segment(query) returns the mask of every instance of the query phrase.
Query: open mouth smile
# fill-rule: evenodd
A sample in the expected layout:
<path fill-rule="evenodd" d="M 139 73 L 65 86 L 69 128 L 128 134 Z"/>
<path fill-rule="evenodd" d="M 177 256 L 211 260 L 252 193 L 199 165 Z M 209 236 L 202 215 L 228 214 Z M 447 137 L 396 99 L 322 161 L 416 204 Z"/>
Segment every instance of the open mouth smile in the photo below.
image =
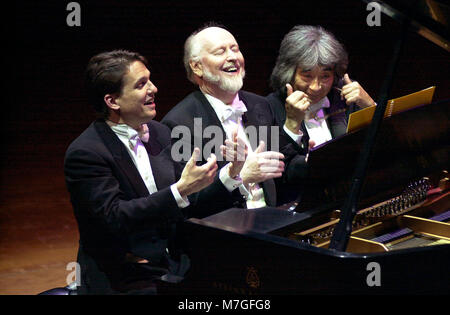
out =
<path fill-rule="evenodd" d="M 155 105 L 154 103 L 154 99 L 151 99 L 147 101 L 144 103 L 144 106 L 148 106 Z"/>
<path fill-rule="evenodd" d="M 237 73 L 239 71 L 240 67 L 233 64 L 234 65 L 230 65 L 222 68 L 222 71 L 228 73 Z"/>

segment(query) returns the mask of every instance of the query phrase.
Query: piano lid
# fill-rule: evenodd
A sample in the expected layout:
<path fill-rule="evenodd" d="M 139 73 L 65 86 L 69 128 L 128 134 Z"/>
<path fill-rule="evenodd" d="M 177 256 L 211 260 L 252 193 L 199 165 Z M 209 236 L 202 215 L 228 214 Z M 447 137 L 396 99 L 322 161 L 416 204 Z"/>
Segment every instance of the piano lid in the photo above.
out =
<path fill-rule="evenodd" d="M 402 23 L 405 19 L 411 20 L 411 27 L 418 33 L 424 37 L 448 51 L 450 51 L 450 37 L 449 33 L 450 11 L 450 6 L 447 1 L 439 0 L 382 0 L 377 2 L 380 4 L 382 12 L 394 19 Z M 363 0 L 367 3 L 374 2 L 369 0 Z"/>
<path fill-rule="evenodd" d="M 400 21 L 402 26 L 401 36 L 394 46 L 393 55 L 387 73 L 386 78 L 382 86 L 375 112 L 355 168 L 351 183 L 350 191 L 342 209 L 340 220 L 334 231 L 329 248 L 335 250 L 343 251 L 346 247 L 351 233 L 353 219 L 357 212 L 357 205 L 360 198 L 363 183 L 367 183 L 367 177 L 366 173 L 380 126 L 383 119 L 392 82 L 401 53 L 407 32 L 411 27 L 424 36 L 449 51 L 448 37 L 448 23 L 442 24 L 429 17 L 432 14 L 425 14 L 431 8 L 430 4 L 437 2 L 435 1 L 425 1 L 426 6 L 420 5 L 425 2 L 422 0 L 409 1 L 401 0 L 380 1 L 382 11 L 387 14 Z"/>
<path fill-rule="evenodd" d="M 372 157 L 366 174 L 359 204 L 360 209 L 393 197 L 400 195 L 409 184 L 424 177 L 448 168 L 448 153 L 450 138 L 448 123 L 450 116 L 450 100 L 445 100 L 417 107 L 384 119 L 380 127 L 378 138 L 374 143 Z M 311 150 L 308 161 L 309 167 L 308 184 L 295 211 L 302 212 L 314 208 L 320 211 L 327 211 L 341 208 L 350 190 L 351 178 L 358 160 L 367 131 L 368 126 L 332 140 Z"/>

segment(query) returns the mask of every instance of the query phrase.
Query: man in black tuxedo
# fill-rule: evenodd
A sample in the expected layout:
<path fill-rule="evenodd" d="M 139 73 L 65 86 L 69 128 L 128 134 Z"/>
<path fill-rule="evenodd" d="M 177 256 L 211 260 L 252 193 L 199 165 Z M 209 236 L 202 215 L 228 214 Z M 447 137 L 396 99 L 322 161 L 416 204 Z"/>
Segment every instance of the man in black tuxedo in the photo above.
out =
<path fill-rule="evenodd" d="M 150 75 L 145 58 L 137 53 L 121 50 L 117 50 L 100 54 L 91 58 L 86 71 L 87 87 L 92 104 L 101 117 L 92 123 L 67 149 L 64 166 L 65 176 L 80 234 L 78 259 L 81 269 L 81 284 L 79 294 L 156 293 L 155 280 L 165 274 L 183 275 L 189 267 L 188 258 L 183 254 L 180 239 L 176 234 L 176 224 L 187 217 L 194 216 L 201 217 L 232 206 L 231 190 L 216 176 L 217 170 L 216 156 L 211 155 L 203 165 L 196 165 L 200 151 L 197 147 L 184 167 L 172 159 L 170 131 L 166 126 L 152 120 L 156 114 L 154 101 L 157 88 L 150 80 Z M 228 168 L 232 170 L 240 164 L 236 163 Z"/>
<path fill-rule="evenodd" d="M 375 105 L 374 101 L 358 82 L 352 81 L 347 73 L 348 55 L 342 43 L 338 41 L 332 33 L 319 26 L 297 25 L 286 34 L 282 41 L 276 63 L 271 75 L 271 84 L 274 92 L 268 95 L 267 99 L 274 111 L 279 125 L 285 125 L 293 138 L 311 139 L 314 147 L 346 133 L 347 123 L 347 116 L 352 112 L 364 108 Z"/>
<path fill-rule="evenodd" d="M 325 143 L 346 133 L 348 115 L 352 112 L 376 104 L 373 100 L 358 82 L 351 80 L 347 74 L 348 56 L 342 44 L 337 40 L 333 34 L 319 26 L 297 25 L 283 38 L 275 66 L 271 75 L 271 86 L 275 90 L 266 97 L 275 115 L 278 125 L 286 127 L 285 131 L 296 143 L 301 144 L 305 147 L 314 147 Z M 288 196 L 292 196 L 298 193 L 304 183 L 307 172 L 307 163 L 304 168 L 300 167 L 289 173 L 288 179 L 280 189 Z M 299 155 L 296 159 L 302 159 Z"/>
<path fill-rule="evenodd" d="M 189 80 L 198 86 L 200 89 L 190 94 L 174 107 L 161 121 L 172 129 L 173 149 L 183 151 L 187 157 L 195 144 L 199 144 L 203 148 L 203 152 L 206 157 L 211 149 L 218 151 L 218 144 L 223 143 L 222 139 L 235 140 L 234 135 L 246 143 L 249 153 L 241 171 L 235 179 L 242 182 L 238 190 L 245 199 L 242 203 L 242 207 L 253 208 L 277 205 L 276 190 L 273 178 L 281 180 L 285 165 L 294 156 L 298 154 L 283 131 L 276 126 L 275 119 L 268 103 L 263 97 L 241 90 L 245 73 L 245 65 L 244 58 L 233 35 L 222 27 L 209 25 L 193 33 L 185 42 L 184 63 Z M 226 162 L 219 159 L 218 164 L 220 168 Z"/>

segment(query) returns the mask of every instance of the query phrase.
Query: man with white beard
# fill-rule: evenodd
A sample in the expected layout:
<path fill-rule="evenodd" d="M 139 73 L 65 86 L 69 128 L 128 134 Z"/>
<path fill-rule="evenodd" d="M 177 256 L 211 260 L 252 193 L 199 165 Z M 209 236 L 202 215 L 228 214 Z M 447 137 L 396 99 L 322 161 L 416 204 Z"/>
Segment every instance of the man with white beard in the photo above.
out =
<path fill-rule="evenodd" d="M 233 35 L 221 26 L 209 25 L 197 30 L 187 38 L 184 48 L 184 64 L 188 79 L 199 87 L 199 90 L 192 92 L 174 107 L 161 121 L 172 129 L 173 148 L 192 150 L 196 146 L 202 148 L 204 158 L 211 148 L 218 157 L 218 165 L 220 169 L 228 162 L 220 158 L 220 146 L 224 141 L 228 145 L 244 141 L 248 150 L 248 155 L 240 173 L 234 174 L 232 164 L 219 174 L 233 182 L 239 189 L 241 199 L 234 204 L 238 207 L 255 208 L 277 205 L 274 178 L 281 178 L 284 168 L 284 155 L 278 151 L 292 148 L 289 138 L 276 124 L 268 102 L 261 96 L 241 90 L 245 73 L 245 60 Z M 180 154 L 187 157 L 188 152 L 173 152 L 172 155 Z"/>

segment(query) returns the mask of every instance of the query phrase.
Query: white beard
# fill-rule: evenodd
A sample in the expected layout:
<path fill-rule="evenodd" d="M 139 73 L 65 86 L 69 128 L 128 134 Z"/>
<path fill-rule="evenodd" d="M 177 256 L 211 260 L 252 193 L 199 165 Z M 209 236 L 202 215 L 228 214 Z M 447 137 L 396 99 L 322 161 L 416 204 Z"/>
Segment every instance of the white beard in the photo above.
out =
<path fill-rule="evenodd" d="M 203 79 L 209 83 L 213 83 L 218 85 L 220 89 L 227 92 L 236 93 L 242 88 L 243 84 L 243 80 L 245 76 L 245 70 L 242 71 L 240 76 L 228 77 L 224 75 L 214 75 L 206 68 L 204 68 L 203 73 Z"/>

